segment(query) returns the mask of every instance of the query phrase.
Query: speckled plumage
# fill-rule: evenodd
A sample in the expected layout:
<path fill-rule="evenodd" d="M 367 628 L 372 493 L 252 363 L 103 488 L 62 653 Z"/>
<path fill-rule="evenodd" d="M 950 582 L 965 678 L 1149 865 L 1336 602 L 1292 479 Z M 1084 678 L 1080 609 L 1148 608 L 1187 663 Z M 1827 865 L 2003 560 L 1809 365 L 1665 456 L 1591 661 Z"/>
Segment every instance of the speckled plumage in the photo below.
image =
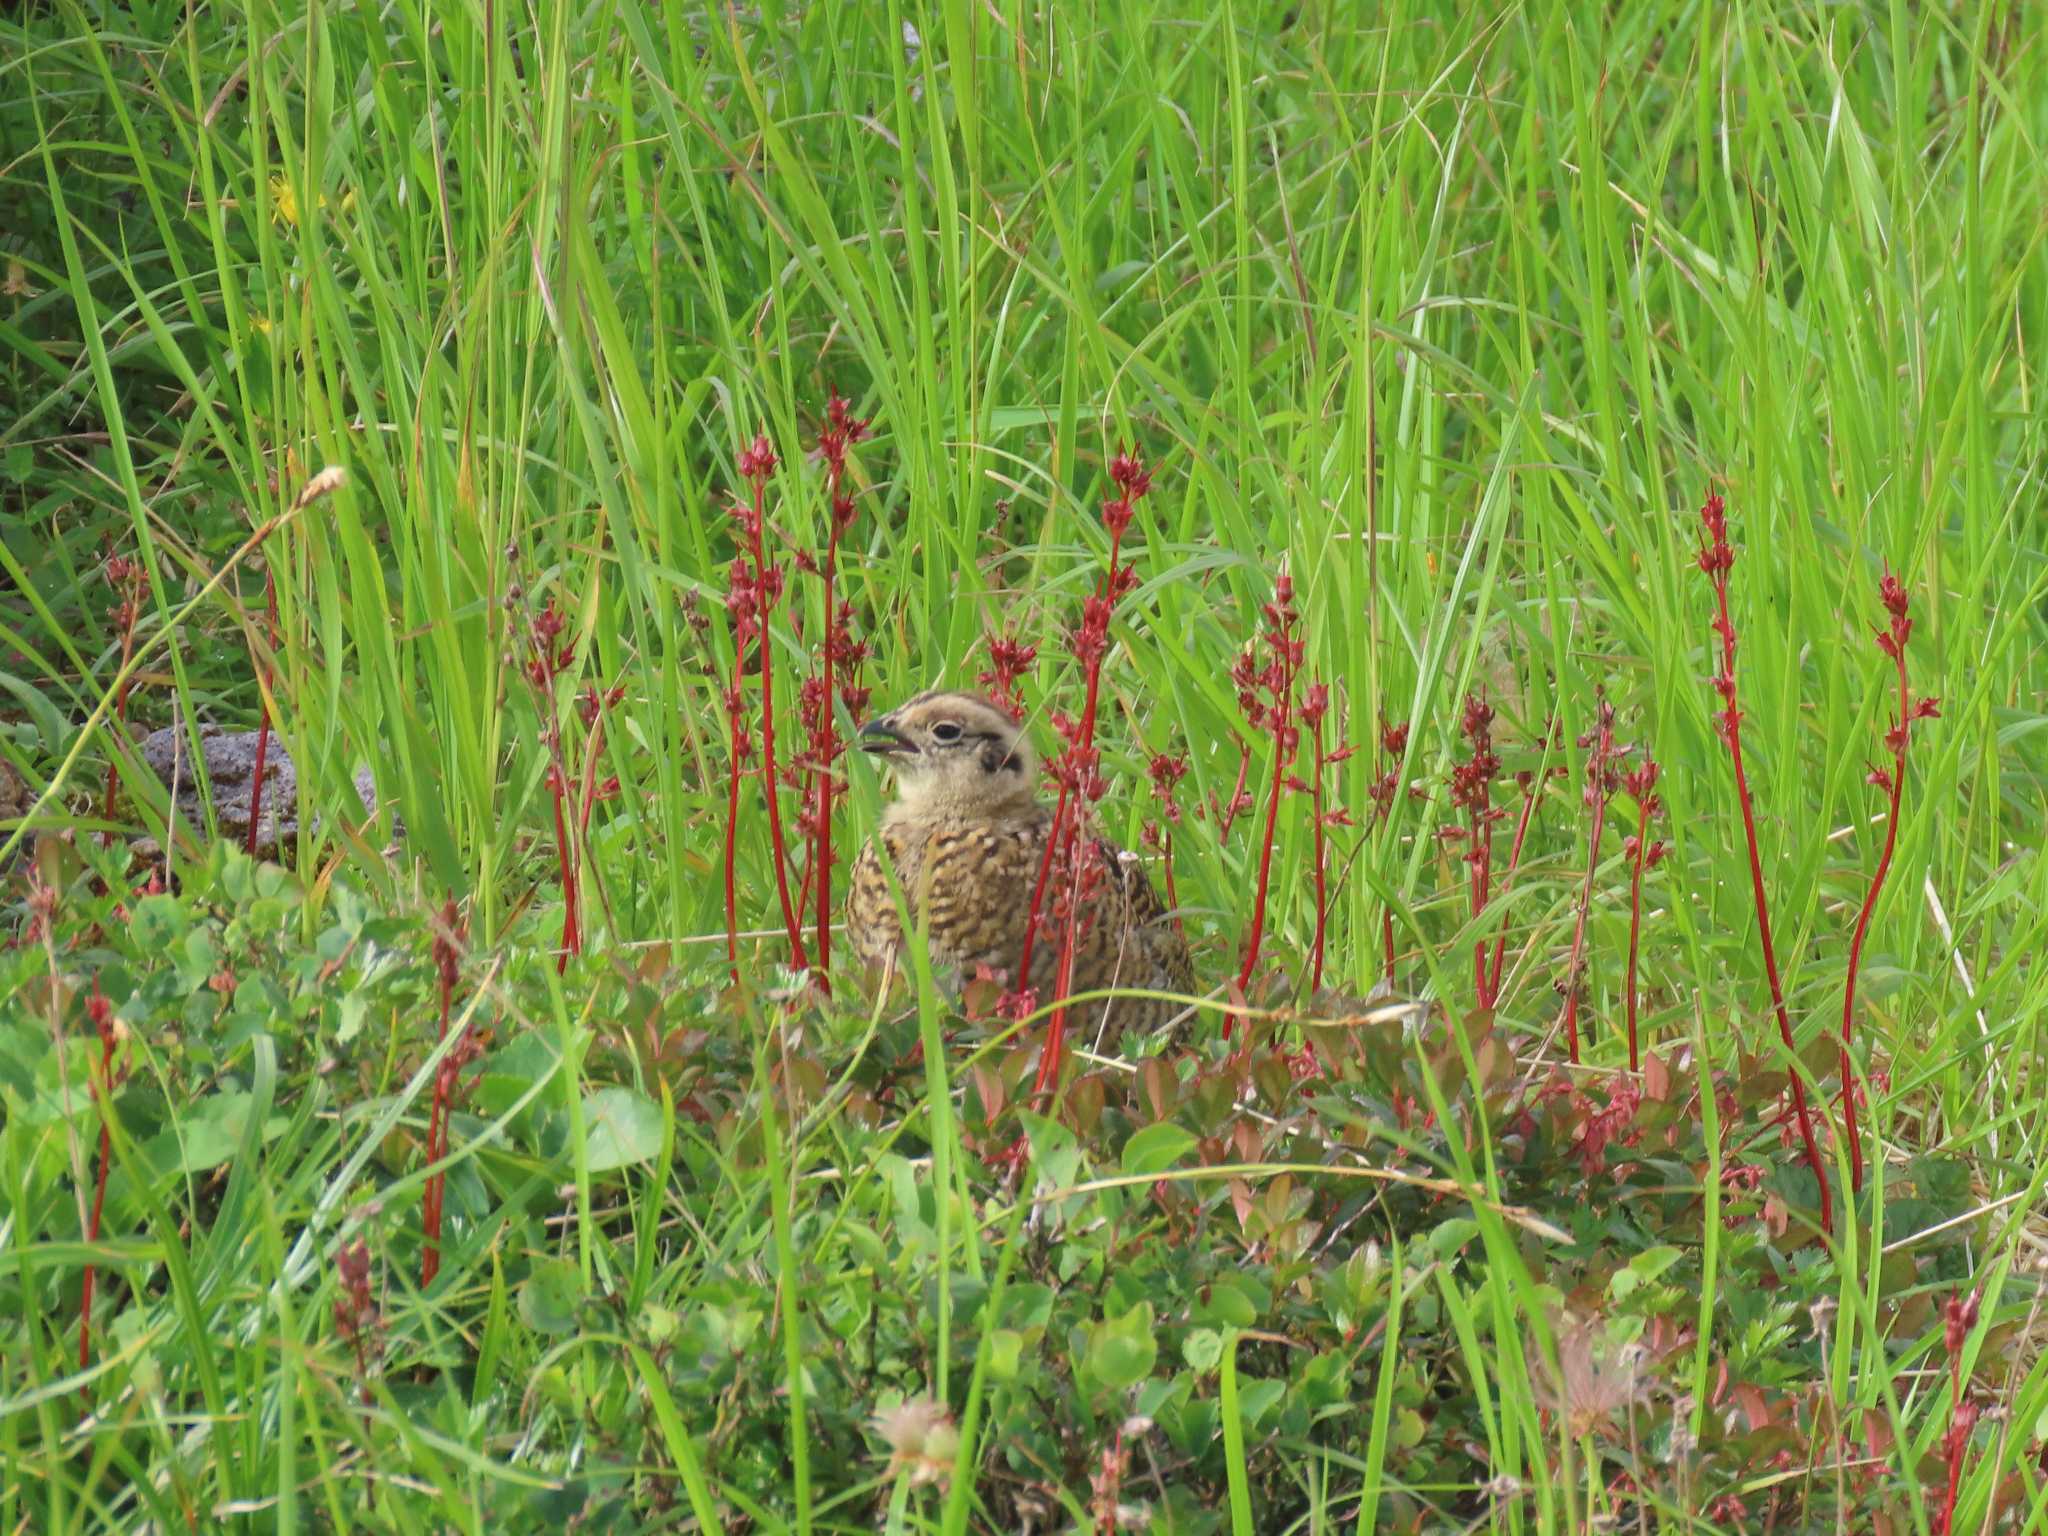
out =
<path fill-rule="evenodd" d="M 853 866 L 846 910 L 849 937 L 856 953 L 873 965 L 896 963 L 903 940 L 902 925 L 879 850 L 885 850 L 910 911 L 924 911 L 930 957 L 947 982 L 957 987 L 984 965 L 1008 978 L 1019 962 L 1030 906 L 1053 821 L 1052 808 L 1036 797 L 1036 763 L 1027 740 L 997 708 L 969 693 L 933 693 L 920 696 L 868 727 L 862 745 L 887 756 L 895 767 L 898 797 L 885 813 L 878 837 L 864 846 Z M 1189 993 L 1193 975 L 1185 944 L 1136 857 L 1097 840 L 1102 869 L 1075 954 L 1071 993 L 1119 987 Z M 1068 1025 L 1079 1038 L 1112 1046 L 1127 1031 L 1155 1033 L 1184 1011 L 1182 1004 L 1127 996 L 1077 1005 Z M 1042 998 L 1051 995 L 1060 948 L 1048 894 L 1032 956 L 1030 983 Z"/>

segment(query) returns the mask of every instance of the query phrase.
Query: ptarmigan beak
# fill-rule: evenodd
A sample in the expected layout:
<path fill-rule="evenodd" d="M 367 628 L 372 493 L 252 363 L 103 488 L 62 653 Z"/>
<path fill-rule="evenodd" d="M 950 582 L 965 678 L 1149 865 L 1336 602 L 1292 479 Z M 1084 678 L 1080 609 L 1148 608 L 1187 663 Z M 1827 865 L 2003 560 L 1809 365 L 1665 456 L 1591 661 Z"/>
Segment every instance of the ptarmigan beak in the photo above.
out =
<path fill-rule="evenodd" d="M 916 753 L 917 745 L 893 723 L 891 718 L 884 717 L 870 722 L 862 728 L 859 739 L 861 747 L 867 752 L 884 755 L 900 755 Z"/>

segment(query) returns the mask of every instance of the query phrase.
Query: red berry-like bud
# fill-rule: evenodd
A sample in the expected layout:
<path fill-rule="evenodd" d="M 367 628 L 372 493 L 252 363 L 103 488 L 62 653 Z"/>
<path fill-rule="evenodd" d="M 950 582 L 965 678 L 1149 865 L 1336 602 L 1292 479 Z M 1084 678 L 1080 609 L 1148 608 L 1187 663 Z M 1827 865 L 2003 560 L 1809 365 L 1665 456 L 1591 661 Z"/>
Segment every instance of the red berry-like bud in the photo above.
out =
<path fill-rule="evenodd" d="M 764 480 L 773 473 L 779 461 L 766 434 L 759 434 L 738 456 L 738 468 L 741 475 L 749 479 Z"/>

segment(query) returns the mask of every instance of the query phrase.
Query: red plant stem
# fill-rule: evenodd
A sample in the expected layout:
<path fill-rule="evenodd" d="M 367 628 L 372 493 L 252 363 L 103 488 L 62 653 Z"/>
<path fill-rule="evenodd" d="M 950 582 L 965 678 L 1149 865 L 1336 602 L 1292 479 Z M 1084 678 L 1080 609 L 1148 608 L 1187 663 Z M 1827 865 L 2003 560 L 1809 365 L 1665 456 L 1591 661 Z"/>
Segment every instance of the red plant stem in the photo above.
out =
<path fill-rule="evenodd" d="M 1391 983 L 1394 977 L 1396 957 L 1393 918 L 1391 907 L 1385 907 L 1382 912 L 1382 937 L 1384 956 L 1385 979 Z"/>
<path fill-rule="evenodd" d="M 1713 581 L 1722 654 L 1722 678 L 1726 707 L 1722 716 L 1724 736 L 1730 751 L 1745 834 L 1754 905 L 1759 919 L 1761 948 L 1781 1042 L 1787 1055 L 1792 1097 L 1806 1157 L 1818 1183 L 1822 1232 L 1832 1234 L 1832 1197 L 1812 1125 L 1796 1057 L 1795 1043 L 1775 956 L 1751 796 L 1747 782 L 1740 735 L 1740 712 L 1736 702 L 1735 665 L 1736 635 L 1728 604 L 1728 569 L 1733 559 L 1722 529 L 1710 553 L 1720 556 L 1719 563 L 1709 566 L 1706 554 L 1701 561 Z M 1718 513 L 1718 498 L 1710 497 L 1709 504 Z"/>
<path fill-rule="evenodd" d="M 1492 843 L 1492 824 L 1485 805 L 1475 805 L 1472 811 L 1471 836 L 1476 855 L 1472 862 L 1470 877 L 1472 915 L 1477 918 L 1484 909 L 1490 893 Z M 1475 989 L 1480 1006 L 1491 1008 L 1493 1000 L 1489 977 L 1485 938 L 1482 934 L 1474 943 Z"/>
<path fill-rule="evenodd" d="M 119 725 L 125 727 L 130 685 L 128 670 L 132 658 L 135 622 L 139 606 L 139 588 L 131 591 L 123 598 L 123 630 L 122 657 L 116 690 L 114 716 Z M 118 781 L 116 763 L 110 755 L 103 798 L 102 819 L 111 823 L 114 814 Z M 111 831 L 104 836 L 112 837 Z"/>
<path fill-rule="evenodd" d="M 1638 1041 L 1638 998 L 1637 989 L 1642 878 L 1649 841 L 1650 801 L 1646 795 L 1642 801 L 1632 864 L 1630 936 L 1625 978 L 1626 1018 L 1630 1072 L 1639 1070 Z"/>
<path fill-rule="evenodd" d="M 833 847 L 832 841 L 833 765 L 837 747 L 834 682 L 836 558 L 840 535 L 838 518 L 828 512 L 829 530 L 823 573 L 825 619 L 822 670 L 823 691 L 819 732 L 813 866 L 816 871 L 817 891 L 815 941 L 817 957 L 816 975 L 820 988 L 829 995 L 830 938 Z M 839 493 L 839 472 L 835 467 L 828 474 L 830 500 L 835 504 Z"/>
<path fill-rule="evenodd" d="M 1071 987 L 1075 945 L 1070 913 L 1069 923 L 1063 930 L 1053 992 L 1056 1005 L 1049 1021 L 1034 1084 L 1034 1095 L 1045 1095 L 1055 1087 L 1063 1062 L 1066 1009 L 1065 1000 Z"/>
<path fill-rule="evenodd" d="M 1185 943 L 1185 932 L 1180 913 L 1173 862 L 1173 843 L 1170 825 L 1162 825 L 1163 874 L 1168 906 L 1172 913 L 1176 931 Z"/>
<path fill-rule="evenodd" d="M 445 1173 L 437 1171 L 430 1175 L 423 1197 L 423 1214 L 426 1237 L 420 1283 L 423 1289 L 437 1276 L 440 1265 L 440 1245 Z M 426 1154 L 430 1166 L 445 1154 L 448 1077 L 445 1061 L 437 1068 L 430 1117 Z M 438 956 L 440 1010 L 437 1043 L 446 1040 L 451 1009 L 452 981 L 447 965 L 440 965 Z M 452 927 L 454 920 L 453 901 L 443 911 L 443 920 Z M 440 942 L 452 943 L 452 933 Z"/>
<path fill-rule="evenodd" d="M 422 1215 L 425 1244 L 422 1259 L 420 1285 L 424 1287 L 430 1284 L 438 1273 L 440 1262 L 439 1243 L 441 1230 L 440 1173 L 430 1175 L 423 1194 Z M 425 1154 L 426 1162 L 430 1166 L 438 1160 L 440 1118 L 442 1113 L 440 1075 L 437 1069 Z"/>
<path fill-rule="evenodd" d="M 576 861 L 569 838 L 563 810 L 567 790 L 558 760 L 551 765 L 550 787 L 557 838 L 558 856 L 565 902 L 564 924 L 557 964 L 558 975 L 565 973 L 569 956 L 581 954 L 581 940 L 578 919 L 578 884 L 575 865 Z"/>
<path fill-rule="evenodd" d="M 762 529 L 765 512 L 765 474 L 750 477 L 754 500 L 751 531 L 755 572 L 763 584 L 758 643 L 761 704 L 762 763 L 760 773 L 767 804 L 773 860 L 779 896 L 791 950 L 792 963 L 798 970 L 809 970 L 800 924 L 789 887 L 787 847 L 782 827 L 777 779 L 772 654 L 769 626 L 770 610 L 766 588 L 766 565 Z"/>
<path fill-rule="evenodd" d="M 1576 1064 L 1581 1060 L 1577 1019 L 1580 999 L 1585 936 L 1606 808 L 1605 796 L 1596 793 L 1593 799 L 1591 828 L 1587 865 L 1578 905 L 1572 950 L 1568 968 L 1565 1019 L 1570 1061 Z"/>
<path fill-rule="evenodd" d="M 1962 1389 L 1959 1368 L 1952 1366 L 1952 1401 L 1950 1430 L 1944 1437 L 1947 1463 L 1946 1482 L 1943 1501 L 1931 1528 L 1940 1536 L 1950 1536 L 1953 1531 L 1955 1506 L 1959 1495 L 1960 1478 L 1968 1443 L 1966 1435 L 1958 1434 L 1957 1409 L 1961 1402 Z"/>
<path fill-rule="evenodd" d="M 89 1243 L 97 1243 L 101 1232 L 103 1208 L 109 1168 L 111 1146 L 108 1120 L 112 1088 L 111 1065 L 115 1042 L 110 1010 L 103 1009 L 104 1016 L 99 1023 L 102 1051 L 97 1089 L 100 1102 L 100 1129 L 94 1197 L 87 1234 Z M 89 1262 L 84 1268 L 80 1309 L 79 1367 L 82 1372 L 90 1363 L 90 1321 L 96 1270 Z M 99 984 L 95 979 L 95 994 Z"/>
<path fill-rule="evenodd" d="M 1033 889 L 1018 966 L 1016 986 L 1020 991 L 1028 987 L 1035 940 L 1042 915 L 1044 898 L 1049 884 L 1049 876 L 1055 853 L 1063 838 L 1069 791 L 1062 784 L 1057 795 L 1052 822 Z"/>
<path fill-rule="evenodd" d="M 1975 1327 L 1979 1314 L 1979 1291 L 1974 1289 L 1966 1301 L 1957 1295 L 1943 1305 L 1944 1339 L 1949 1359 L 1951 1383 L 1950 1419 L 1943 1440 L 1947 1476 L 1942 1503 L 1930 1527 L 1939 1536 L 1952 1536 L 1962 1468 L 1967 1452 L 1970 1435 L 1978 1416 L 1975 1405 L 1965 1401 L 1961 1362 L 1969 1331 Z"/>
<path fill-rule="evenodd" d="M 1312 956 L 1311 992 L 1321 989 L 1324 968 L 1327 910 L 1325 855 L 1325 832 L 1323 816 L 1323 781 L 1324 757 L 1321 716 L 1317 717 L 1311 734 L 1312 756 L 1311 796 L 1313 877 L 1316 911 Z"/>
<path fill-rule="evenodd" d="M 1763 894 L 1763 859 L 1757 850 L 1757 816 L 1749 804 L 1749 776 L 1743 772 L 1743 746 L 1738 728 L 1729 734 L 1729 750 L 1735 759 L 1735 796 L 1743 805 L 1743 838 L 1749 842 L 1749 891 L 1757 906 L 1757 927 L 1763 938 L 1763 974 L 1772 986 L 1772 1010 L 1778 1014 L 1778 1036 L 1792 1061 L 1792 1107 L 1798 1118 L 1798 1132 L 1806 1150 L 1806 1160 L 1821 1189 L 1821 1231 L 1835 1232 L 1835 1209 L 1827 1188 L 1827 1171 L 1821 1167 L 1821 1148 L 1812 1136 L 1812 1116 L 1806 1112 L 1806 1091 L 1800 1080 L 1792 1036 L 1792 1018 L 1786 1012 L 1786 991 L 1778 976 L 1778 950 L 1772 946 L 1772 921 Z"/>
<path fill-rule="evenodd" d="M 736 852 L 737 826 L 743 769 L 741 761 L 738 718 L 734 714 L 730 719 L 730 772 L 725 835 L 724 884 L 727 944 L 730 978 L 735 985 L 739 980 L 737 943 Z"/>
<path fill-rule="evenodd" d="M 1281 793 L 1285 779 L 1284 720 L 1275 732 L 1275 757 L 1268 795 L 1258 880 L 1247 948 L 1237 979 L 1240 993 L 1248 986 L 1260 952 Z M 1230 1038 L 1236 1019 L 1234 1015 L 1225 1019 L 1224 1039 Z M 1291 691 L 1291 672 L 1286 677 L 1286 688 Z"/>
<path fill-rule="evenodd" d="M 605 696 L 600 695 L 593 714 L 585 744 L 585 765 L 581 787 L 577 826 L 577 843 L 579 848 L 587 847 L 588 828 L 597 795 L 596 773 L 604 741 L 606 712 L 609 706 Z M 615 786 L 607 784 L 607 793 Z"/>
<path fill-rule="evenodd" d="M 1851 1165 L 1852 1191 L 1860 1193 L 1863 1183 L 1863 1167 L 1856 1109 L 1856 1094 L 1849 1051 L 1855 995 L 1862 951 L 1877 900 L 1892 863 L 1901 811 L 1906 764 L 1907 729 L 1912 715 L 1903 641 L 1893 651 L 1897 671 L 1900 709 L 1889 789 L 1889 811 L 1884 845 L 1855 927 L 1850 948 L 1840 1035 L 1840 1073 L 1842 1078 L 1845 1133 Z"/>
<path fill-rule="evenodd" d="M 1218 831 L 1219 841 L 1227 839 L 1243 801 L 1251 754 L 1249 743 L 1245 742 L 1241 744 L 1240 764 L 1231 795 L 1220 816 Z"/>
<path fill-rule="evenodd" d="M 1067 994 L 1070 990 L 1074 957 L 1078 941 L 1086 868 L 1076 849 L 1082 816 L 1080 802 L 1071 801 L 1063 788 L 1059 802 L 1069 811 L 1063 820 L 1056 812 L 1053 834 L 1063 847 L 1068 892 L 1053 998 L 1054 1005 L 1033 1089 L 1042 1094 L 1056 1083 L 1063 1056 Z M 1073 747 L 1076 761 L 1085 761 L 1092 744 L 1098 713 L 1102 649 L 1096 649 L 1086 658 L 1084 705 Z M 1113 602 L 1119 565 L 1121 530 L 1111 528 L 1108 570 L 1102 590 Z M 1020 974 L 1019 987 L 1028 984 L 1028 970 Z"/>
<path fill-rule="evenodd" d="M 257 850 L 261 806 L 271 722 L 269 699 L 270 668 L 267 664 L 264 668 L 264 685 L 260 690 L 260 713 L 254 760 L 254 774 L 250 791 L 249 816 L 246 851 L 253 859 Z M 266 632 L 270 645 L 274 650 L 276 626 L 276 605 L 274 572 L 266 566 Z"/>
<path fill-rule="evenodd" d="M 1512 881 L 1519 867 L 1519 862 L 1539 793 L 1533 784 L 1527 792 L 1511 847 L 1511 853 L 1503 885 Z M 1507 940 L 1505 914 L 1497 935 L 1485 995 L 1490 1002 L 1497 1002 L 1503 972 L 1505 947 Z"/>
<path fill-rule="evenodd" d="M 1748 848 L 1753 899 L 1759 915 L 1762 952 L 1782 1044 L 1789 1055 L 1794 1057 L 1790 1073 L 1791 1088 L 1806 1155 L 1819 1184 L 1823 1231 L 1832 1233 L 1831 1195 L 1814 1137 L 1801 1079 L 1797 1070 L 1796 1053 L 1771 937 L 1754 817 L 1738 739 L 1730 736 L 1734 768 Z"/>

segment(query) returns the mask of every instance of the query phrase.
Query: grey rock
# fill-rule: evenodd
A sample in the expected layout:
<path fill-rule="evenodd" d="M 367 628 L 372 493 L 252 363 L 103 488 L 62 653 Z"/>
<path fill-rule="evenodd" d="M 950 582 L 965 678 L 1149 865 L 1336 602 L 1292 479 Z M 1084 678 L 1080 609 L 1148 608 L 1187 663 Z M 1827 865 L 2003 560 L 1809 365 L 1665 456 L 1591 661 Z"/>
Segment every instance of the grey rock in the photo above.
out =
<path fill-rule="evenodd" d="M 222 838 L 241 846 L 247 846 L 258 732 L 228 731 L 210 723 L 199 728 L 201 760 L 211 792 L 218 829 Z M 260 857 L 276 857 L 281 846 L 292 844 L 299 830 L 299 789 L 291 756 L 274 732 L 265 747 L 263 788 L 255 850 Z M 206 826 L 201 788 L 188 760 L 186 733 L 182 727 L 170 727 L 151 733 L 140 742 L 140 757 L 172 793 L 174 811 L 196 834 Z M 356 774 L 354 784 L 366 817 L 374 815 L 379 801 L 372 773 L 366 768 Z M 394 815 L 394 836 L 400 835 Z"/>

